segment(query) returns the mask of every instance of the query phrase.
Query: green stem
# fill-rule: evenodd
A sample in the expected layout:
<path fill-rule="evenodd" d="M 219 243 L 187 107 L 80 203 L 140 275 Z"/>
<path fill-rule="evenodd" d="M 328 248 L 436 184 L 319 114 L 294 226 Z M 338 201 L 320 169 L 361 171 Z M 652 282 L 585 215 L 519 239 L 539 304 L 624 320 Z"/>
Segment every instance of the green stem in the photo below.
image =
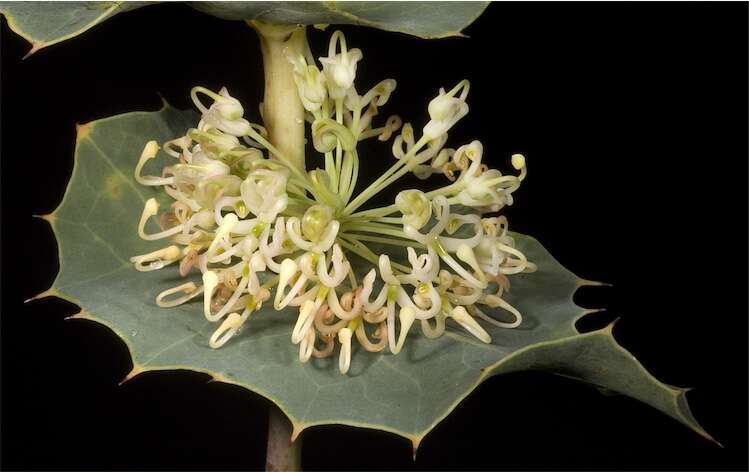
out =
<path fill-rule="evenodd" d="M 287 53 L 299 55 L 304 53 L 307 44 L 305 27 L 285 25 L 274 25 L 258 21 L 248 22 L 259 34 L 265 74 L 265 90 L 263 108 L 263 121 L 269 134 L 270 142 L 299 169 L 305 171 L 304 138 L 304 109 L 298 94 L 293 74 L 293 67 L 286 57 Z"/>
<path fill-rule="evenodd" d="M 268 133 L 268 150 L 277 159 L 291 168 L 292 173 L 306 189 L 311 190 L 311 182 L 305 170 L 305 121 L 304 109 L 299 97 L 293 74 L 293 66 L 287 59 L 287 54 L 303 54 L 307 48 L 306 29 L 302 26 L 274 25 L 258 21 L 248 22 L 259 34 L 264 67 L 265 89 L 263 109 L 263 120 Z M 301 439 L 291 442 L 292 434 L 292 426 L 280 408 L 270 406 L 266 463 L 266 471 L 301 471 Z M 298 195 L 292 202 L 303 204 L 310 199 L 303 195 Z"/>

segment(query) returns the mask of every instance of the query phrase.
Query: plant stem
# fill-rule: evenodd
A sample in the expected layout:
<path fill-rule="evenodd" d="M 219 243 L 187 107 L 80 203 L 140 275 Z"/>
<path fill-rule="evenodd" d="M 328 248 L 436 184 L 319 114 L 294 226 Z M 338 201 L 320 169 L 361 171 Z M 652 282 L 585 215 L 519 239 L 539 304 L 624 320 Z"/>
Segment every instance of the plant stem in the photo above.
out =
<path fill-rule="evenodd" d="M 293 66 L 287 59 L 286 54 L 302 55 L 307 47 L 305 26 L 275 25 L 257 21 L 248 22 L 259 34 L 265 74 L 265 90 L 263 108 L 263 120 L 269 135 L 269 140 L 280 152 L 286 156 L 301 170 L 305 170 L 304 137 L 304 109 L 298 93 L 293 74 Z"/>
<path fill-rule="evenodd" d="M 264 67 L 265 89 L 263 108 L 263 120 L 268 133 L 268 138 L 274 149 L 296 168 L 295 174 L 299 175 L 304 183 L 308 184 L 309 180 L 305 172 L 305 123 L 304 109 L 298 93 L 293 73 L 293 67 L 287 58 L 288 54 L 303 55 L 308 47 L 305 27 L 292 25 L 275 25 L 257 21 L 248 22 L 259 34 Z M 266 464 L 266 471 L 301 471 L 301 439 L 291 442 L 292 426 L 282 411 L 274 406 L 270 406 L 269 417 Z"/>
<path fill-rule="evenodd" d="M 295 442 L 291 442 L 292 428 L 291 424 L 282 411 L 272 404 L 269 410 L 268 436 L 266 462 L 266 471 L 281 472 L 301 470 L 301 439 L 297 438 Z"/>

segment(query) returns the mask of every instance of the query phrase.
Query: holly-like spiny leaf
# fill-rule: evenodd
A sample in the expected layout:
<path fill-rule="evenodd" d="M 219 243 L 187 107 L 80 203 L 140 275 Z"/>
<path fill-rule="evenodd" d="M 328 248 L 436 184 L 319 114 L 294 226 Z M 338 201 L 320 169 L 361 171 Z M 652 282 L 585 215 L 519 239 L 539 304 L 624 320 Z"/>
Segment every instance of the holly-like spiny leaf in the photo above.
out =
<path fill-rule="evenodd" d="M 156 2 L 144 2 L 140 1 L 126 2 L 100 1 L 84 1 L 80 2 L 64 1 L 55 2 L 51 1 L 33 2 L 22 1 L 18 2 L 0 2 L 0 12 L 6 17 L 9 28 L 32 44 L 32 49 L 27 53 L 26 58 L 41 49 L 65 40 L 73 38 L 119 13 L 132 10 Z"/>
<path fill-rule="evenodd" d="M 393 2 L 373 1 L 351 2 L 293 1 L 205 2 L 188 2 L 189 5 L 203 12 L 228 20 L 258 20 L 282 24 L 353 24 L 409 34 L 425 38 L 439 38 L 458 35 L 484 11 L 489 2 Z M 6 18 L 11 29 L 33 45 L 27 57 L 40 49 L 77 36 L 117 14 L 159 2 L 68 1 L 14 2 L 2 1 L 0 5 L 0 11 Z"/>
<path fill-rule="evenodd" d="M 539 267 L 536 273 L 514 275 L 507 300 L 522 312 L 525 320 L 516 330 L 486 326 L 494 342 L 483 345 L 450 321 L 445 336 L 430 341 L 414 331 L 401 354 L 354 352 L 349 375 L 339 374 L 336 356 L 300 364 L 297 349 L 289 340 L 297 315 L 293 308 L 277 312 L 267 307 L 256 313 L 240 333 L 217 351 L 208 347 L 208 339 L 217 326 L 203 319 L 200 300 L 170 309 L 157 308 L 154 298 L 158 293 L 181 282 L 176 268 L 143 273 L 133 269 L 127 258 L 159 248 L 158 243 L 139 240 L 136 227 L 145 199 L 159 194 L 158 190 L 140 186 L 133 180 L 133 170 L 143 145 L 152 138 L 162 142 L 182 135 L 197 118 L 192 112 L 182 112 L 166 106 L 158 112 L 134 112 L 93 122 L 78 128 L 74 171 L 62 204 L 46 220 L 50 222 L 59 243 L 60 271 L 51 289 L 39 296 L 57 295 L 80 305 L 83 311 L 73 318 L 93 320 L 109 327 L 126 342 L 133 359 L 133 369 L 128 378 L 149 370 L 187 369 L 209 373 L 217 380 L 240 385 L 267 398 L 279 406 L 292 421 L 295 435 L 310 426 L 335 423 L 386 430 L 410 439 L 416 448 L 424 436 L 481 382 L 492 375 L 530 369 L 547 371 L 589 382 L 598 387 L 628 395 L 661 410 L 709 439 L 690 413 L 683 389 L 668 386 L 654 379 L 633 356 L 616 343 L 609 328 L 580 335 L 574 324 L 586 312 L 571 301 L 575 290 L 586 283 L 564 268 L 534 238 L 515 234 L 518 247 Z"/>

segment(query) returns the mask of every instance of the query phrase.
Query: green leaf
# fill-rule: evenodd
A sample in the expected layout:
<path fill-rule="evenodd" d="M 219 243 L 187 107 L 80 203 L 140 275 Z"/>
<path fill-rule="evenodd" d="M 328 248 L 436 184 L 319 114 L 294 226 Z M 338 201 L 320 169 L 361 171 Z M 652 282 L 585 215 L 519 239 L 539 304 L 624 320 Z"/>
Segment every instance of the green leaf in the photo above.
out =
<path fill-rule="evenodd" d="M 43 48 L 77 36 L 104 21 L 121 12 L 129 11 L 155 2 L 132 2 L 86 1 L 81 2 L 63 1 L 55 2 L 51 1 L 33 2 L 0 2 L 0 12 L 6 17 L 9 28 L 32 44 L 32 49 L 27 53 L 26 57 Z"/>
<path fill-rule="evenodd" d="M 203 12 L 228 20 L 261 20 L 273 23 L 292 24 L 353 24 L 409 34 L 425 38 L 438 38 L 461 35 L 461 30 L 469 25 L 484 11 L 489 2 L 385 2 L 381 1 L 345 2 L 287 2 L 259 1 L 255 2 L 190 2 L 189 5 Z M 2 1 L 0 5 L 0 12 L 6 17 L 10 28 L 33 45 L 26 57 L 43 48 L 77 36 L 117 14 L 159 2 L 62 1 L 58 2 L 12 2 Z"/>
<path fill-rule="evenodd" d="M 255 19 L 273 23 L 290 24 L 350 24 L 366 26 L 389 31 L 400 32 L 424 38 L 440 38 L 461 35 L 461 31 L 478 18 L 490 2 L 450 2 L 442 1 L 420 2 L 356 1 L 297 2 L 232 2 L 219 2 L 197 2 L 189 4 L 199 10 L 221 18 L 232 20 L 246 20 Z"/>
<path fill-rule="evenodd" d="M 589 382 L 595 386 L 631 396 L 658 409 L 710 439 L 690 413 L 683 389 L 673 388 L 654 379 L 633 356 L 614 341 L 612 327 L 580 335 L 574 323 L 588 312 L 573 304 L 572 295 L 582 285 L 596 284 L 581 280 L 558 263 L 534 238 L 516 234 L 518 247 L 540 268 L 536 273 L 514 276 L 507 299 L 524 314 L 524 322 L 517 330 L 486 326 L 494 341 L 485 345 L 450 323 L 444 337 L 431 341 L 413 332 L 400 355 L 354 352 L 350 374 L 343 377 L 337 370 L 337 356 L 300 363 L 297 349 L 289 340 L 297 314 L 291 309 L 280 312 L 264 309 L 248 322 L 243 331 L 219 350 L 209 348 L 208 339 L 216 326 L 203 318 L 200 299 L 173 309 L 158 308 L 153 301 L 158 292 L 181 283 L 176 267 L 142 274 L 133 269 L 127 258 L 161 247 L 137 237 L 137 225 L 144 201 L 158 191 L 135 184 L 132 174 L 140 152 L 147 140 L 163 141 L 179 136 L 198 118 L 192 112 L 180 112 L 166 105 L 158 112 L 134 112 L 93 122 L 78 128 L 74 171 L 64 200 L 53 214 L 43 217 L 50 222 L 59 242 L 60 270 L 52 288 L 39 296 L 59 296 L 81 305 L 82 311 L 72 319 L 94 320 L 111 328 L 129 347 L 134 367 L 127 379 L 144 371 L 186 369 L 209 373 L 218 380 L 239 385 L 270 399 L 293 421 L 295 434 L 313 425 L 336 423 L 390 431 L 410 439 L 416 448 L 424 436 L 481 382 L 492 375 L 523 370 L 543 370 Z M 154 167 L 145 173 L 155 173 L 159 164 L 151 162 Z"/>

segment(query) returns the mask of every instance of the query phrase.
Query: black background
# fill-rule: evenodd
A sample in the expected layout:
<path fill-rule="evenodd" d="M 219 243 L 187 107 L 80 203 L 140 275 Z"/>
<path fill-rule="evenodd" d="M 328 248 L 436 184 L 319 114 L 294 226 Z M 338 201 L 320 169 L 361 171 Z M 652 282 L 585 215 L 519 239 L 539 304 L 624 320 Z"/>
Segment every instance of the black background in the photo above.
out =
<path fill-rule="evenodd" d="M 726 470 L 747 468 L 747 4 L 495 3 L 466 32 L 471 38 L 427 41 L 365 28 L 343 27 L 350 45 L 364 50 L 358 81 L 360 91 L 389 76 L 400 83 L 387 109 L 422 126 L 428 101 L 440 86 L 450 86 L 464 77 L 471 80 L 470 113 L 450 136 L 453 147 L 478 137 L 492 165 L 508 171 L 510 153 L 524 152 L 530 173 L 508 213 L 512 229 L 536 236 L 562 263 L 582 277 L 614 283 L 614 288 L 586 289 L 577 296 L 580 305 L 610 309 L 584 324 L 591 329 L 621 316 L 614 334 L 659 380 L 695 389 L 688 395 L 696 418 L 726 447 L 719 448 L 648 406 L 625 397 L 605 396 L 587 386 L 540 372 L 494 377 L 483 384 L 425 439 L 414 463 L 408 440 L 386 433 L 331 425 L 304 431 L 303 467 L 310 469 L 616 469 Z M 131 368 L 126 347 L 104 327 L 85 321 L 64 321 L 77 307 L 53 298 L 22 305 L 21 301 L 49 287 L 57 270 L 56 247 L 47 223 L 30 216 L 52 212 L 62 197 L 72 166 L 75 124 L 133 110 L 154 110 L 160 106 L 159 94 L 177 107 L 188 108 L 190 86 L 228 87 L 255 120 L 262 91 L 262 67 L 256 35 L 242 23 L 222 21 L 173 3 L 121 15 L 68 42 L 50 47 L 21 62 L 29 46 L 2 23 L 2 463 L 3 469 L 255 469 L 263 467 L 268 402 L 249 392 L 188 372 L 145 374 L 122 386 L 116 385 Z M 363 165 L 379 171 L 390 160 L 388 147 L 372 148 Z M 317 56 L 323 55 L 330 32 L 310 31 L 310 41 Z"/>

